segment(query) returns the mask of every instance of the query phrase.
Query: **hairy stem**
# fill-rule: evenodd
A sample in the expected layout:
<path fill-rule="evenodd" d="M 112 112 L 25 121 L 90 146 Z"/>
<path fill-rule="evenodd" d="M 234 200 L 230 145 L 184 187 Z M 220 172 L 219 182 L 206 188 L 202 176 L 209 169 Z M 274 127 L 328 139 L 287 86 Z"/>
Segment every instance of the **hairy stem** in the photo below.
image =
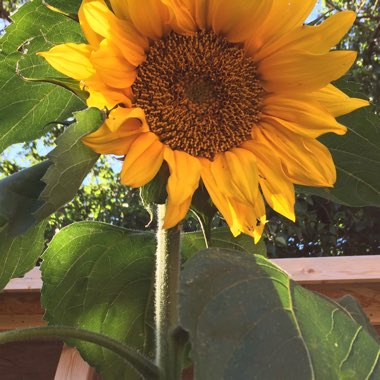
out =
<path fill-rule="evenodd" d="M 156 363 L 160 369 L 160 380 L 176 380 L 180 379 L 182 362 L 182 345 L 176 333 L 176 329 L 178 325 L 178 293 L 181 261 L 180 244 L 180 234 L 181 230 L 179 225 L 167 230 L 163 230 L 163 219 L 165 214 L 166 206 L 158 204 L 157 209 L 158 224 L 157 237 L 156 271 L 155 286 L 155 313 L 156 335 Z"/>
<path fill-rule="evenodd" d="M 57 337 L 65 339 L 77 339 L 88 342 L 94 343 L 111 351 L 117 354 L 125 360 L 142 375 L 143 375 L 146 380 L 158 380 L 158 369 L 155 365 L 142 355 L 136 351 L 126 346 L 115 340 L 104 335 L 85 330 L 71 327 L 61 326 L 46 326 L 44 327 L 30 328 L 13 330 L 0 333 L 0 344 L 19 341 L 28 340 L 41 337 Z"/>

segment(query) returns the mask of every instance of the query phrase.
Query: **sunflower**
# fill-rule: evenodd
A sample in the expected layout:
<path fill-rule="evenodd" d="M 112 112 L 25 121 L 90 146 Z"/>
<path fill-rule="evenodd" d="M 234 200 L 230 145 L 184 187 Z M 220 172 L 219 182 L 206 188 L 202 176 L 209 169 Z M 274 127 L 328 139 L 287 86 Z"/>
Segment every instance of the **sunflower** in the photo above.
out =
<path fill-rule="evenodd" d="M 102 127 L 84 139 L 84 143 L 99 153 L 125 156 L 120 182 L 131 187 L 142 187 L 154 178 L 165 160 L 170 170 L 167 186 L 168 199 L 164 227 L 169 228 L 181 221 L 188 212 L 194 192 L 202 182 L 235 236 L 243 232 L 259 240 L 266 221 L 264 199 L 277 212 L 294 221 L 295 185 L 330 187 L 336 182 L 336 171 L 330 152 L 316 139 L 323 134 L 331 132 L 341 135 L 346 134 L 346 127 L 336 121 L 336 117 L 367 105 L 366 101 L 349 97 L 329 83 L 345 74 L 355 61 L 356 53 L 351 51 L 330 51 L 347 32 L 355 20 L 355 14 L 349 11 L 339 12 L 317 27 L 303 24 L 317 0 L 109 0 L 83 0 L 79 12 L 79 21 L 88 44 L 69 43 L 53 47 L 50 51 L 40 53 L 56 70 L 79 81 L 89 93 L 88 105 L 112 110 Z"/>

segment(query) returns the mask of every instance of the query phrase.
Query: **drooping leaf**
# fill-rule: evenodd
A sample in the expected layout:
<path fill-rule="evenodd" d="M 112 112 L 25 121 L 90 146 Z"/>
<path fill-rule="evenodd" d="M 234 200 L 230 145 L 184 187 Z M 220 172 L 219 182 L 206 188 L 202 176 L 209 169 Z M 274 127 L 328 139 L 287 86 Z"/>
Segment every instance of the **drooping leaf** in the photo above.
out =
<path fill-rule="evenodd" d="M 125 230 L 101 223 L 83 222 L 71 225 L 61 230 L 53 239 L 43 256 L 42 273 L 43 281 L 42 302 L 46 310 L 45 318 L 50 324 L 76 326 L 108 335 L 149 356 L 153 354 L 152 324 L 153 314 L 151 298 L 154 263 L 155 241 L 154 235 Z M 113 354 L 93 345 L 80 342 L 69 342 L 76 346 L 87 361 L 98 369 L 105 380 L 129 380 L 140 379 L 133 370 L 125 367 L 125 363 Z"/>
<path fill-rule="evenodd" d="M 79 24 L 63 15 L 52 11 L 45 6 L 41 0 L 36 0 L 27 3 L 16 13 L 12 16 L 14 23 L 9 26 L 0 41 L 0 152 L 10 145 L 22 141 L 29 141 L 39 137 L 49 131 L 45 126 L 51 121 L 63 121 L 75 111 L 85 107 L 83 102 L 73 94 L 63 88 L 52 84 L 32 83 L 23 80 L 22 77 L 34 78 L 53 77 L 63 77 L 41 58 L 35 55 L 36 52 L 48 50 L 54 45 L 67 42 L 82 42 L 83 38 Z"/>
<path fill-rule="evenodd" d="M 20 236 L 12 237 L 8 235 L 6 229 L 1 230 L 0 235 L 0 290 L 2 290 L 12 278 L 20 277 L 33 268 L 42 252 L 44 247 L 44 233 L 47 222 L 43 222 L 32 228 L 25 234 Z"/>
<path fill-rule="evenodd" d="M 266 256 L 266 246 L 262 238 L 258 244 L 255 244 L 252 238 L 244 234 L 242 234 L 235 238 L 231 233 L 229 228 L 225 227 L 212 229 L 211 247 L 226 248 L 241 251 L 251 255 L 256 254 Z M 184 233 L 182 239 L 182 255 L 186 260 L 193 256 L 197 252 L 206 248 L 205 241 L 203 234 L 200 230 L 196 232 L 192 232 Z"/>
<path fill-rule="evenodd" d="M 327 134 L 320 139 L 322 143 L 326 145 L 332 153 L 337 171 L 337 182 L 333 188 L 319 188 L 299 187 L 300 192 L 316 195 L 329 199 L 337 203 L 358 207 L 365 206 L 380 206 L 380 156 L 380 118 L 375 115 L 372 107 L 367 107 L 358 110 L 350 114 L 337 118 L 340 122 L 348 127 L 348 133 L 344 136 L 338 136 L 334 134 Z M 345 92 L 351 96 L 356 97 L 363 97 L 355 91 L 356 86 L 348 83 L 340 82 L 339 86 Z"/>
<path fill-rule="evenodd" d="M 98 159 L 99 155 L 83 144 L 81 140 L 84 136 L 100 127 L 104 120 L 101 111 L 95 108 L 90 108 L 75 114 L 76 123 L 69 126 L 61 136 L 57 139 L 57 146 L 48 156 L 53 165 L 51 165 L 42 179 L 46 186 L 41 194 L 40 199 L 44 201 L 43 205 L 34 213 L 37 220 L 41 220 L 49 216 L 65 204 L 73 199 L 85 177 Z"/>
<path fill-rule="evenodd" d="M 346 295 L 337 300 L 337 301 L 344 309 L 350 313 L 355 320 L 361 325 L 380 343 L 380 338 L 376 330 L 372 324 L 356 299 L 350 295 Z"/>
<path fill-rule="evenodd" d="M 289 279 L 288 275 L 262 256 L 253 257 L 240 252 L 220 249 L 209 249 L 197 254 L 186 263 L 182 276 L 180 295 L 180 324 L 189 334 L 192 347 L 191 355 L 195 365 L 195 378 L 205 380 L 222 379 L 292 380 L 296 379 L 309 380 L 343 379 L 348 380 L 366 379 L 375 380 L 380 375 L 379 345 L 367 330 L 362 326 L 341 306 L 301 287 Z"/>
<path fill-rule="evenodd" d="M 44 203 L 39 198 L 41 193 L 45 186 L 41 179 L 45 174 L 51 164 L 51 161 L 45 161 L 37 165 L 21 171 L 5 178 L 0 181 L 0 227 L 1 231 L 13 237 L 26 231 L 37 223 L 36 219 L 33 217 L 33 213 Z"/>

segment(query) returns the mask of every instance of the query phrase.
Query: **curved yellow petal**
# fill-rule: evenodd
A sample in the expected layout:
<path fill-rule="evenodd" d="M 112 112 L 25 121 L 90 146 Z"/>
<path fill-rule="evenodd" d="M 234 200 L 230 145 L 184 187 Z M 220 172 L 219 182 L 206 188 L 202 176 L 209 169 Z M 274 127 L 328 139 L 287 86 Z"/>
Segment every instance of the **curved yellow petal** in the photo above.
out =
<path fill-rule="evenodd" d="M 130 147 L 130 148 L 126 155 L 122 169 L 121 176 L 121 183 L 128 186 L 135 187 L 140 187 L 151 181 L 155 176 L 159 170 L 163 162 L 164 146 L 158 139 L 156 135 L 150 132 L 147 132 L 139 135 Z"/>
<path fill-rule="evenodd" d="M 102 40 L 102 36 L 97 33 L 93 30 L 88 22 L 83 10 L 84 5 L 90 2 L 101 2 L 104 6 L 105 4 L 106 3 L 102 0 L 83 0 L 79 9 L 78 14 L 79 22 L 82 30 L 86 38 L 89 43 L 93 48 L 97 48 Z"/>
<path fill-rule="evenodd" d="M 85 90 L 89 92 L 90 96 L 87 98 L 86 102 L 89 107 L 96 107 L 100 109 L 105 109 L 103 108 L 111 109 L 119 104 L 129 107 L 132 105 L 131 100 L 131 94 L 128 94 L 128 89 L 119 90 L 112 88 L 108 86 L 100 79 L 98 75 L 94 75 L 94 76 L 82 83 Z"/>
<path fill-rule="evenodd" d="M 50 65 L 54 67 L 58 71 L 66 75 L 79 81 L 84 80 L 92 76 L 96 72 L 90 60 L 90 55 L 92 51 L 91 45 L 68 43 L 55 46 L 47 52 L 39 52 L 37 55 L 44 57 Z"/>
<path fill-rule="evenodd" d="M 366 100 L 357 98 L 351 98 L 343 92 L 331 84 L 330 84 L 325 87 L 318 91 L 317 91 L 312 94 L 313 98 L 326 108 L 330 113 L 336 117 L 349 113 L 357 109 L 364 107 L 369 106 L 370 103 Z"/>
<path fill-rule="evenodd" d="M 316 138 L 325 133 L 332 132 L 341 135 L 345 134 L 347 130 L 345 126 L 337 122 L 335 118 L 323 107 L 309 96 L 305 95 L 305 97 L 277 94 L 267 96 L 264 100 L 262 111 L 262 121 L 275 120 L 280 124 L 294 132 L 309 137 Z"/>
<path fill-rule="evenodd" d="M 169 13 L 168 25 L 177 33 L 185 35 L 192 35 L 197 29 L 197 27 L 194 16 L 193 16 L 191 7 L 189 5 L 186 0 L 161 0 L 161 2 L 167 6 Z"/>
<path fill-rule="evenodd" d="M 229 42 L 243 42 L 250 36 L 255 34 L 256 30 L 260 29 L 262 20 L 265 19 L 272 7 L 273 0 L 242 0 L 237 3 L 230 0 L 214 0 L 209 2 L 208 17 L 209 21 L 208 22 L 216 34 L 223 34 Z"/>
<path fill-rule="evenodd" d="M 316 26 L 301 25 L 289 32 L 283 35 L 281 35 L 279 39 L 273 41 L 262 48 L 259 52 L 255 52 L 254 57 L 255 61 L 259 61 L 276 52 L 285 49 L 298 50 L 316 54 L 321 54 L 326 53 L 341 40 L 351 27 L 355 20 L 356 16 L 355 12 L 349 11 L 342 11 L 330 17 L 320 25 Z"/>
<path fill-rule="evenodd" d="M 148 42 L 146 38 L 140 35 L 131 23 L 117 18 L 105 4 L 99 1 L 89 1 L 82 6 L 84 16 L 89 26 L 96 33 L 105 38 L 114 45 L 114 48 L 118 48 L 126 60 L 135 66 L 137 66 L 145 60 L 145 51 L 148 47 Z"/>
<path fill-rule="evenodd" d="M 102 79 L 108 85 L 114 88 L 118 88 L 122 89 L 126 87 L 131 87 L 137 76 L 137 72 L 135 67 L 125 60 L 118 50 L 114 49 L 112 45 L 107 40 L 103 40 L 100 44 L 98 49 L 91 54 L 91 61 L 97 73 Z"/>
<path fill-rule="evenodd" d="M 116 132 L 122 127 L 127 125 L 128 126 L 131 121 L 134 125 L 136 121 L 140 127 L 142 132 L 149 132 L 149 127 L 146 121 L 145 114 L 142 108 L 136 107 L 132 108 L 128 108 L 118 107 L 110 113 L 109 117 L 107 120 L 107 124 L 111 132 Z"/>
<path fill-rule="evenodd" d="M 110 0 L 110 3 L 113 11 L 118 18 L 123 20 L 130 21 L 131 21 L 131 19 L 129 13 L 128 5 L 126 0 Z"/>
<path fill-rule="evenodd" d="M 245 42 L 245 48 L 250 55 L 253 55 L 264 46 L 283 36 L 286 33 L 297 27 L 302 25 L 315 6 L 317 0 L 273 0 L 272 7 L 266 18 L 260 22 L 260 28 Z"/>
<path fill-rule="evenodd" d="M 283 128 L 275 122 L 271 124 L 263 122 L 260 126 L 253 129 L 253 139 L 266 146 L 269 156 L 276 155 L 281 161 L 284 172 L 293 183 L 307 186 L 328 187 L 332 187 L 336 180 L 336 172 L 333 160 L 331 154 L 327 148 L 316 140 L 298 135 Z"/>
<path fill-rule="evenodd" d="M 263 80 L 264 89 L 270 92 L 283 92 L 290 91 L 309 92 L 318 90 L 342 76 L 347 72 L 354 62 L 357 56 L 356 52 L 350 51 L 336 51 L 325 54 L 312 54 L 288 50 L 290 51 L 281 52 L 274 54 L 263 60 L 258 65 L 258 70 L 260 75 Z"/>
<path fill-rule="evenodd" d="M 228 196 L 228 197 L 233 198 L 242 203 L 248 203 L 254 206 L 258 193 L 258 173 L 255 156 L 247 150 L 236 148 L 229 151 L 218 154 L 210 166 L 210 168 L 214 176 L 218 181 L 220 190 Z"/>
<path fill-rule="evenodd" d="M 220 180 L 220 172 L 212 168 L 212 163 L 208 160 L 204 159 L 200 159 L 201 165 L 201 177 L 212 200 L 215 205 L 222 214 L 230 228 L 233 235 L 236 236 L 241 233 L 245 233 L 253 237 L 256 243 L 260 239 L 266 222 L 265 207 L 261 195 L 258 190 L 254 204 L 247 202 L 241 202 L 231 193 L 230 189 L 226 188 Z"/>
<path fill-rule="evenodd" d="M 154 39 L 158 39 L 164 35 L 165 33 L 169 31 L 168 21 L 170 16 L 168 9 L 160 0 L 126 0 L 124 5 L 128 7 L 129 16 L 137 29 L 142 35 Z"/>
<path fill-rule="evenodd" d="M 295 200 L 295 193 L 293 184 L 285 174 L 282 168 L 281 161 L 276 156 L 268 154 L 268 149 L 265 145 L 261 144 L 257 141 L 250 140 L 242 143 L 242 148 L 246 149 L 253 153 L 256 156 L 259 173 L 259 181 L 264 197 L 272 209 L 293 221 L 295 221 L 295 214 L 294 210 Z"/>
<path fill-rule="evenodd" d="M 165 148 L 164 159 L 168 163 L 170 174 L 167 185 L 168 200 L 164 223 L 164 228 L 170 228 L 176 225 L 185 218 L 190 206 L 193 194 L 199 186 L 200 174 L 200 164 L 199 159 L 181 151 L 173 151 L 169 148 Z"/>

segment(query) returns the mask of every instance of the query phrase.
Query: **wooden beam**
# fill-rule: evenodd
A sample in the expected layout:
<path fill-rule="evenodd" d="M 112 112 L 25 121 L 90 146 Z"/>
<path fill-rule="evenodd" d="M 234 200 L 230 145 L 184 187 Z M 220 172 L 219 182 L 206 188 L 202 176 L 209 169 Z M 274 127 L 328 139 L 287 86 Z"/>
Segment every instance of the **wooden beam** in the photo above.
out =
<path fill-rule="evenodd" d="M 380 256 L 354 256 L 306 258 L 276 259 L 271 260 L 291 275 L 292 279 L 302 284 L 341 283 L 367 283 L 369 282 L 380 283 Z"/>
<path fill-rule="evenodd" d="M 64 345 L 62 351 L 57 368 L 54 380 L 91 380 L 100 379 L 93 368 L 90 367 L 81 357 L 79 353 L 76 349 Z"/>

